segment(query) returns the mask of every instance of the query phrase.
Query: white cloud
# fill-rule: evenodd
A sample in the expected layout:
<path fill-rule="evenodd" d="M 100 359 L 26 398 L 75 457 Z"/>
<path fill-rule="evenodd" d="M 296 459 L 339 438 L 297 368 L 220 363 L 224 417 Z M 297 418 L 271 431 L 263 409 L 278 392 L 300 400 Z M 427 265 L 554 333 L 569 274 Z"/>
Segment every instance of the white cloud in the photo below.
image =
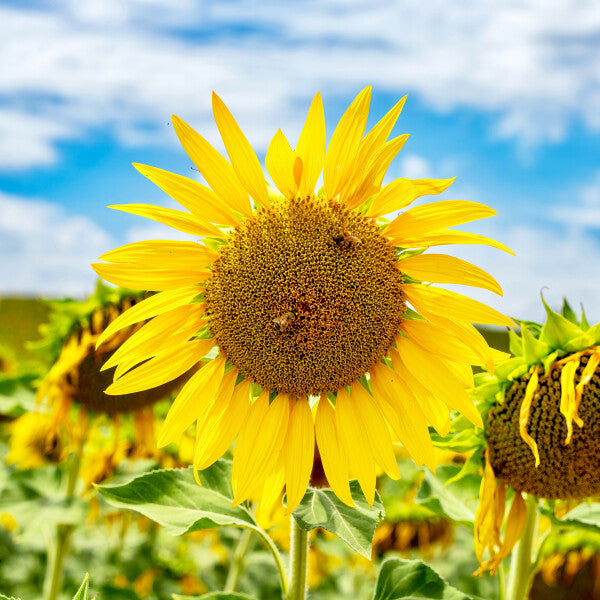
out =
<path fill-rule="evenodd" d="M 2 259 L 0 270 L 0 288 L 3 294 L 44 294 L 62 296 L 69 295 L 80 296 L 92 291 L 96 277 L 90 266 L 91 262 L 114 245 L 114 239 L 85 216 L 70 215 L 56 205 L 42 200 L 27 199 L 0 192 L 0 255 Z"/>
<path fill-rule="evenodd" d="M 398 95 L 411 91 L 437 112 L 466 107 L 488 112 L 495 118 L 494 135 L 518 139 L 523 145 L 560 140 L 577 119 L 593 129 L 600 129 L 600 12 L 594 4 L 574 0 L 502 0 L 494 3 L 403 0 L 395 3 L 331 0 L 320 2 L 257 2 L 242 0 L 223 3 L 170 2 L 163 0 L 121 2 L 98 0 L 65 0 L 46 4 L 46 9 L 0 7 L 0 53 L 4 59 L 0 80 L 0 123 L 6 123 L 17 111 L 19 119 L 36 119 L 35 134 L 30 134 L 18 160 L 0 152 L 0 168 L 44 164 L 53 160 L 52 147 L 67 135 L 81 135 L 94 126 L 113 133 L 124 143 L 145 143 L 169 138 L 165 124 L 171 112 L 180 113 L 204 131 L 216 132 L 210 116 L 210 90 L 217 89 L 233 109 L 253 143 L 263 150 L 276 126 L 299 130 L 298 100 L 305 106 L 316 89 L 348 96 L 367 83 Z M 4 138 L 3 147 L 16 147 L 21 137 L 13 127 Z"/>
<path fill-rule="evenodd" d="M 566 231 L 562 228 L 544 224 L 511 226 L 504 223 L 494 223 L 495 217 L 488 222 L 460 228 L 478 232 L 503 242 L 515 252 L 516 256 L 483 246 L 468 246 L 444 247 L 441 251 L 463 258 L 483 268 L 498 280 L 504 291 L 504 297 L 498 297 L 490 292 L 457 286 L 447 286 L 479 300 L 507 314 L 524 319 L 544 320 L 544 313 L 539 294 L 543 289 L 546 300 L 555 309 L 560 307 L 564 295 L 575 309 L 582 302 L 590 320 L 600 321 L 600 292 L 597 275 L 597 266 L 600 262 L 600 242 L 591 235 L 570 229 Z"/>
<path fill-rule="evenodd" d="M 416 179 L 427 178 L 432 177 L 431 173 L 432 171 L 429 162 L 421 156 L 413 154 L 407 154 L 402 157 L 400 165 L 400 176 L 405 178 Z"/>
<path fill-rule="evenodd" d="M 582 229 L 600 229 L 600 172 L 598 172 L 594 178 L 587 184 L 580 189 L 570 194 L 565 196 L 568 200 L 553 209 L 552 216 L 560 223 L 567 226 L 572 226 L 575 230 Z M 571 198 L 575 198 L 575 202 L 571 202 Z"/>

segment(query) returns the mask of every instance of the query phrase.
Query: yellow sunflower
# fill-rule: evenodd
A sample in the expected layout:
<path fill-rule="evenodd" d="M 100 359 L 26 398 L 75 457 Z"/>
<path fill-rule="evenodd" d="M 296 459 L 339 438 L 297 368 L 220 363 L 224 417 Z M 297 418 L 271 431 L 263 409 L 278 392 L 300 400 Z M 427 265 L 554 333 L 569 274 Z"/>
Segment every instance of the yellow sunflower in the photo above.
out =
<path fill-rule="evenodd" d="M 454 180 L 397 179 L 383 186 L 384 173 L 407 139 L 406 135 L 388 139 L 404 103 L 403 98 L 365 135 L 371 91 L 369 86 L 356 97 L 335 128 L 326 151 L 325 123 L 321 95 L 316 94 L 294 150 L 279 129 L 268 147 L 265 165 L 277 189 L 268 186 L 257 156 L 222 100 L 213 94 L 213 110 L 230 162 L 178 116 L 171 121 L 180 141 L 209 186 L 154 167 L 136 164 L 138 170 L 181 204 L 188 212 L 140 204 L 112 207 L 155 220 L 200 238 L 195 241 L 152 240 L 128 244 L 104 254 L 94 268 L 101 277 L 118 285 L 160 292 L 120 315 L 98 339 L 103 343 L 123 327 L 151 318 L 112 358 L 120 364 L 107 394 L 128 394 L 166 383 L 204 358 L 204 365 L 181 390 L 166 418 L 159 441 L 161 447 L 175 440 L 195 421 L 197 434 L 193 465 L 196 470 L 204 469 L 223 454 L 237 437 L 233 461 L 234 503 L 253 497 L 272 502 L 286 485 L 288 511 L 295 509 L 308 487 L 316 442 L 330 486 L 344 503 L 352 504 L 348 480 L 357 477 L 370 504 L 374 500 L 376 465 L 392 477 L 400 477 L 392 446 L 400 441 L 418 464 L 435 465 L 428 425 L 443 435 L 449 430 L 450 411 L 456 409 L 480 427 L 481 419 L 466 390 L 473 385 L 471 364 L 493 367 L 495 355 L 471 323 L 513 326 L 512 320 L 472 298 L 421 283 L 461 283 L 502 293 L 497 281 L 481 269 L 457 258 L 423 251 L 430 247 L 451 244 L 484 244 L 510 251 L 496 240 L 447 228 L 497 214 L 491 208 L 471 201 L 445 201 L 417 206 L 388 221 L 383 217 L 406 207 L 420 196 L 443 192 Z M 323 186 L 314 192 L 322 172 Z"/>

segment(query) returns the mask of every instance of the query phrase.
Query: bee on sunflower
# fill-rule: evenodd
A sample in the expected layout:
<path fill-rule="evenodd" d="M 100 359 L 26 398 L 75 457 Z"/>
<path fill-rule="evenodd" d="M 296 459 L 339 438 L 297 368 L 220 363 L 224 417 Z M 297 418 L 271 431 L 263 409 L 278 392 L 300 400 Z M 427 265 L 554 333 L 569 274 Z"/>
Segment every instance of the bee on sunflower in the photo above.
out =
<path fill-rule="evenodd" d="M 475 202 L 449 200 L 413 207 L 388 220 L 384 216 L 404 209 L 421 196 L 442 193 L 454 179 L 396 179 L 383 186 L 386 170 L 406 141 L 407 134 L 387 140 L 404 105 L 404 97 L 365 135 L 371 92 L 368 86 L 355 98 L 335 128 L 326 149 L 325 121 L 321 95 L 316 94 L 294 149 L 279 129 L 268 147 L 265 164 L 276 188 L 269 186 L 255 152 L 221 99 L 213 93 L 213 112 L 230 161 L 176 115 L 171 122 L 182 145 L 210 188 L 195 180 L 146 165 L 133 165 L 188 211 L 138 204 L 111 207 L 160 222 L 199 238 L 194 241 L 149 240 L 128 244 L 104 254 L 94 268 L 99 275 L 114 284 L 159 292 L 117 317 L 96 342 L 103 345 L 123 328 L 149 319 L 114 355 L 111 364 L 118 363 L 114 381 L 105 392 L 110 395 L 132 394 L 172 381 L 202 359 L 204 365 L 183 387 L 166 417 L 158 442 L 162 447 L 176 440 L 194 422 L 197 428 L 193 469 L 202 470 L 222 456 L 236 438 L 232 479 L 235 505 L 251 497 L 268 504 L 278 500 L 285 485 L 289 513 L 299 504 L 309 484 L 316 442 L 328 482 L 341 501 L 353 506 L 348 479 L 357 478 L 369 503 L 374 503 L 376 466 L 395 479 L 400 476 L 392 445 L 401 442 L 418 464 L 435 465 L 429 425 L 444 436 L 450 427 L 450 411 L 457 410 L 481 427 L 481 418 L 466 390 L 473 385 L 471 363 L 492 368 L 497 357 L 471 323 L 514 325 L 510 319 L 489 307 L 462 295 L 422 283 L 455 283 L 501 292 L 499 284 L 482 269 L 456 258 L 423 250 L 449 244 L 485 244 L 510 252 L 502 243 L 451 227 L 497 214 L 493 209 Z M 322 173 L 323 187 L 314 191 Z"/>
<path fill-rule="evenodd" d="M 552 310 L 542 298 L 546 313 L 546 322 L 542 325 L 529 321 L 520 322 L 521 336 L 510 331 L 510 350 L 515 357 L 496 367 L 494 375 L 482 374 L 477 376 L 477 394 L 485 423 L 484 437 L 481 449 L 485 456 L 485 469 L 481 484 L 480 501 L 475 520 L 475 550 L 481 565 L 479 572 L 489 569 L 494 573 L 504 558 L 508 557 L 519 540 L 525 540 L 530 554 L 539 499 L 554 501 L 581 500 L 600 495 L 600 421 L 598 417 L 600 402 L 600 325 L 589 326 L 584 312 L 579 320 L 565 299 L 561 315 Z M 514 590 L 515 598 L 527 593 L 533 572 L 522 576 L 520 590 Z M 515 491 L 509 513 L 505 520 L 507 488 Z M 487 549 L 490 558 L 485 562 L 482 557 Z M 503 541 L 501 535 L 503 523 L 505 532 Z"/>

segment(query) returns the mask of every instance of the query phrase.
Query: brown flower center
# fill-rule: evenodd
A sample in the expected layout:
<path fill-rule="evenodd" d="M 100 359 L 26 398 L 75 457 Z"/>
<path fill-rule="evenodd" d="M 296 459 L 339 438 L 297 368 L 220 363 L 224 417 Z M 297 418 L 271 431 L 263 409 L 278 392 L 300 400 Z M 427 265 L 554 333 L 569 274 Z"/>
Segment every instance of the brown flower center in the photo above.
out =
<path fill-rule="evenodd" d="M 403 279 L 397 267 L 394 248 L 382 236 L 373 220 L 336 202 L 313 197 L 280 202 L 258 211 L 232 232 L 212 268 L 213 277 L 207 282 L 205 295 L 209 316 L 210 331 L 216 340 L 220 350 L 243 375 L 268 390 L 301 395 L 335 391 L 361 377 L 388 352 L 406 308 L 401 288 Z"/>

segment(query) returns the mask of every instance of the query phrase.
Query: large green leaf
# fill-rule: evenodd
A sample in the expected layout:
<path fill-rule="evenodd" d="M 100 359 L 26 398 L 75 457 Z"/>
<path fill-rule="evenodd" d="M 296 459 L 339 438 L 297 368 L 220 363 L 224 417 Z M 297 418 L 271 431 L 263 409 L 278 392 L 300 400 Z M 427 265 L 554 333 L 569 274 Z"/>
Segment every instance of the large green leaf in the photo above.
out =
<path fill-rule="evenodd" d="M 600 503 L 582 503 L 561 518 L 556 517 L 551 509 L 544 507 L 541 508 L 541 512 L 550 518 L 554 526 L 582 529 L 600 533 Z"/>
<path fill-rule="evenodd" d="M 19 471 L 11 468 L 0 471 L 0 512 L 7 512 L 15 518 L 25 536 L 31 535 L 38 536 L 41 528 L 59 524 L 77 524 L 83 521 L 89 509 L 88 503 L 80 498 L 64 498 L 62 475 L 60 466 L 51 465 L 46 467 L 24 471 Z"/>
<path fill-rule="evenodd" d="M 425 477 L 419 489 L 415 500 L 436 514 L 444 516 L 453 521 L 464 525 L 472 529 L 478 498 L 480 476 L 473 474 L 466 474 L 454 483 L 447 485 L 445 484 L 457 476 L 461 471 L 461 465 L 445 465 L 437 468 L 435 475 L 425 470 Z"/>
<path fill-rule="evenodd" d="M 420 598 L 442 600 L 474 600 L 474 597 L 466 595 L 447 584 L 431 567 L 419 560 L 405 560 L 397 558 L 391 558 L 384 561 L 379 573 L 373 600 L 395 600 L 404 599 L 408 600 Z"/>
<path fill-rule="evenodd" d="M 89 577 L 87 573 L 86 574 L 83 581 L 78 591 L 72 600 L 88 600 Z"/>
<path fill-rule="evenodd" d="M 350 482 L 352 497 L 356 506 L 351 508 L 345 504 L 329 489 L 321 489 L 309 488 L 298 508 L 292 513 L 300 528 L 306 531 L 319 527 L 327 530 L 336 535 L 356 551 L 367 558 L 371 558 L 372 541 L 375 528 L 383 517 L 384 511 L 381 499 L 377 493 L 372 507 L 369 506 L 363 494 L 357 481 Z"/>
<path fill-rule="evenodd" d="M 135 477 L 125 484 L 96 486 L 100 493 L 113 506 L 135 510 L 162 525 L 169 534 L 180 535 L 188 532 L 226 526 L 258 527 L 246 505 L 232 507 L 231 472 L 231 462 L 224 460 L 219 460 L 210 467 L 198 473 L 202 486 L 195 482 L 192 469 L 157 470 Z"/>

